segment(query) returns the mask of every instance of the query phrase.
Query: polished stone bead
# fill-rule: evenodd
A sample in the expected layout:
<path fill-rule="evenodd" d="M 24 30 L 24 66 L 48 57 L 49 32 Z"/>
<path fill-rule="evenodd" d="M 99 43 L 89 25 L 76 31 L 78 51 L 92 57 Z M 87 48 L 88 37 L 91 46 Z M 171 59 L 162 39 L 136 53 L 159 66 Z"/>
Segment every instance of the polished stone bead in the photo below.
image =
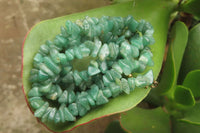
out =
<path fill-rule="evenodd" d="M 79 48 L 82 56 L 85 57 L 89 56 L 90 54 L 90 50 L 91 49 L 87 48 L 84 44 L 79 46 L 81 47 Z"/>
<path fill-rule="evenodd" d="M 129 20 L 128 25 L 127 25 L 130 31 L 134 33 L 135 31 L 136 33 L 136 29 L 138 26 L 138 22 L 133 18 Z"/>
<path fill-rule="evenodd" d="M 70 35 L 67 33 L 67 29 L 65 27 L 61 26 L 60 29 L 61 33 L 63 37 L 68 37 Z"/>
<path fill-rule="evenodd" d="M 124 42 L 122 42 L 120 49 L 120 54 L 125 58 L 130 57 L 128 56 L 132 56 L 132 52 L 131 45 L 126 41 Z"/>
<path fill-rule="evenodd" d="M 81 49 L 80 51 L 79 47 L 75 47 L 73 48 L 74 54 L 74 56 L 78 59 L 82 59 L 83 57 L 81 53 Z"/>
<path fill-rule="evenodd" d="M 47 80 L 49 77 L 49 75 L 40 70 L 39 69 L 38 76 L 38 80 L 39 82 Z"/>
<path fill-rule="evenodd" d="M 53 108 L 52 107 L 48 107 L 45 112 L 41 118 L 41 121 L 44 123 L 48 121 L 48 117 Z"/>
<path fill-rule="evenodd" d="M 104 84 L 102 79 L 101 81 L 102 77 L 101 75 L 101 78 L 100 78 L 95 81 L 95 85 L 96 83 L 100 89 L 104 88 Z"/>
<path fill-rule="evenodd" d="M 103 94 L 105 97 L 110 98 L 112 95 L 112 93 L 110 89 L 106 87 L 107 88 L 105 88 L 102 90 Z"/>
<path fill-rule="evenodd" d="M 51 89 L 52 85 L 52 83 L 49 83 L 49 84 L 42 86 L 39 87 L 39 91 L 44 94 L 48 93 Z"/>
<path fill-rule="evenodd" d="M 139 62 L 139 66 L 137 70 L 136 71 L 137 73 L 141 73 L 144 72 L 145 68 L 146 70 L 146 65 L 144 64 L 140 61 L 137 62 Z"/>
<path fill-rule="evenodd" d="M 60 60 L 61 65 L 65 65 L 69 62 L 67 62 L 67 58 L 65 54 L 63 53 L 59 53 L 58 56 Z"/>
<path fill-rule="evenodd" d="M 55 45 L 54 44 L 52 41 L 47 40 L 45 44 L 50 48 L 50 51 L 53 49 L 57 51 L 61 51 L 63 49 Z M 50 52 L 50 54 L 51 54 L 51 53 Z"/>
<path fill-rule="evenodd" d="M 89 76 L 87 71 L 82 71 L 80 72 L 79 73 L 80 77 L 85 81 L 88 81 Z"/>
<path fill-rule="evenodd" d="M 107 44 L 104 44 L 101 48 L 98 54 L 99 60 L 103 61 L 104 60 L 108 57 L 106 56 L 109 56 L 109 52 L 110 54 L 109 49 L 109 48 Z"/>
<path fill-rule="evenodd" d="M 73 73 L 73 75 L 75 83 L 77 86 L 80 85 L 81 81 L 82 83 L 82 78 L 80 76 L 78 71 L 76 69 Z"/>
<path fill-rule="evenodd" d="M 97 96 L 96 104 L 98 105 L 102 105 L 103 104 L 108 103 L 108 99 L 104 96 L 102 90 L 100 90 Z"/>
<path fill-rule="evenodd" d="M 96 57 L 97 56 L 102 45 L 102 43 L 97 37 L 94 41 L 94 44 L 91 54 L 92 57 Z"/>
<path fill-rule="evenodd" d="M 139 49 L 135 46 L 131 45 L 132 55 L 132 57 L 137 58 L 139 55 Z"/>
<path fill-rule="evenodd" d="M 126 38 L 128 38 L 132 36 L 132 32 L 129 30 L 127 30 L 124 34 Z"/>
<path fill-rule="evenodd" d="M 125 36 L 123 35 L 121 36 L 116 40 L 116 44 L 119 45 L 123 42 L 125 41 Z"/>
<path fill-rule="evenodd" d="M 75 91 L 68 91 L 68 102 L 69 104 L 74 102 L 76 100 L 76 96 L 74 92 Z"/>
<path fill-rule="evenodd" d="M 51 58 L 47 57 L 44 57 L 44 63 L 50 70 L 56 74 L 59 74 L 61 70 L 60 66 L 59 66 L 52 61 Z"/>
<path fill-rule="evenodd" d="M 65 24 L 67 30 L 66 30 L 68 34 L 73 35 L 78 35 L 79 34 L 81 30 L 80 30 L 79 26 L 69 20 L 67 20 Z"/>
<path fill-rule="evenodd" d="M 65 122 L 65 118 L 62 105 L 61 105 L 58 111 L 61 119 L 61 122 L 64 123 Z"/>
<path fill-rule="evenodd" d="M 122 76 L 121 75 L 119 72 L 113 69 L 111 69 L 110 72 L 111 75 L 114 80 L 117 78 L 117 79 L 121 79 Z"/>
<path fill-rule="evenodd" d="M 36 63 L 40 63 L 43 62 L 43 56 L 39 53 L 37 53 L 34 57 L 34 59 L 33 59 Z"/>
<path fill-rule="evenodd" d="M 132 73 L 138 71 L 138 70 L 140 66 L 140 62 L 136 60 L 131 60 L 130 63 Z"/>
<path fill-rule="evenodd" d="M 43 105 L 34 112 L 34 116 L 40 118 L 42 117 L 46 110 L 49 106 L 49 103 L 47 102 L 46 101 Z"/>
<path fill-rule="evenodd" d="M 77 103 L 77 105 L 79 116 L 83 116 L 87 113 L 87 109 L 83 107 L 80 103 Z"/>
<path fill-rule="evenodd" d="M 65 38 L 59 35 L 58 34 L 54 40 L 55 45 L 62 48 L 62 47 L 66 47 L 66 44 L 67 46 L 69 42 L 68 42 L 67 38 Z"/>
<path fill-rule="evenodd" d="M 53 100 L 56 100 L 58 97 L 57 89 L 55 85 L 52 85 L 51 89 L 46 96 L 46 98 Z M 61 91 L 62 91 L 62 90 L 61 89 Z"/>
<path fill-rule="evenodd" d="M 84 42 L 84 44 L 87 48 L 89 48 L 92 54 L 93 49 L 94 49 L 95 46 L 95 43 L 91 41 L 88 40 Z M 97 42 L 100 43 L 100 42 Z M 99 41 L 99 40 L 98 41 Z"/>
<path fill-rule="evenodd" d="M 138 35 L 136 35 L 130 39 L 131 45 L 135 46 L 136 47 L 140 50 L 142 50 L 144 48 L 143 43 L 143 37 Z"/>
<path fill-rule="evenodd" d="M 112 66 L 112 70 L 113 69 L 121 74 L 123 73 L 123 71 L 121 67 L 120 67 L 118 63 L 114 63 Z"/>
<path fill-rule="evenodd" d="M 62 79 L 62 82 L 67 83 L 73 83 L 74 79 L 73 76 L 74 78 L 73 73 L 71 70 L 69 73 L 65 75 Z"/>
<path fill-rule="evenodd" d="M 92 67 L 98 68 L 98 64 L 97 61 L 93 60 L 90 61 L 90 66 L 94 66 Z"/>
<path fill-rule="evenodd" d="M 33 109 L 38 109 L 39 108 L 44 104 L 44 100 L 40 97 L 31 97 L 33 98 L 29 98 L 29 100 L 30 104 Z"/>
<path fill-rule="evenodd" d="M 133 91 L 135 88 L 135 78 L 131 77 L 132 78 L 128 78 L 128 82 L 130 89 L 130 91 Z"/>
<path fill-rule="evenodd" d="M 99 60 L 99 65 L 100 63 L 99 67 L 102 73 L 105 73 L 108 68 L 106 61 L 105 60 L 101 62 Z"/>
<path fill-rule="evenodd" d="M 108 80 L 112 82 L 114 81 L 114 78 L 111 74 L 110 70 L 109 70 L 107 71 L 106 71 L 105 75 Z"/>
<path fill-rule="evenodd" d="M 74 59 L 74 53 L 73 49 L 69 49 L 65 51 L 65 56 L 66 54 L 67 60 L 69 60 L 70 61 Z"/>
<path fill-rule="evenodd" d="M 83 92 L 82 90 L 81 96 L 78 98 L 77 103 L 80 103 L 83 107 L 87 109 L 88 112 L 90 110 L 90 106 L 88 101 L 87 96 L 88 95 L 87 92 Z M 82 94 L 85 93 L 87 94 Z"/>
<path fill-rule="evenodd" d="M 152 84 L 153 82 L 153 74 L 152 70 L 149 70 L 146 74 L 142 75 L 138 75 L 135 80 L 135 85 L 138 87 L 144 87 Z"/>
<path fill-rule="evenodd" d="M 73 116 L 70 112 L 67 107 L 64 107 L 63 110 L 64 116 L 66 121 L 75 121 L 76 119 L 77 118 Z"/>
<path fill-rule="evenodd" d="M 101 39 L 103 43 L 107 43 L 113 35 L 112 32 L 108 32 L 103 34 L 100 36 L 100 40 Z"/>
<path fill-rule="evenodd" d="M 101 72 L 98 68 L 90 66 L 88 68 L 88 75 L 91 76 L 95 75 Z"/>
<path fill-rule="evenodd" d="M 151 58 L 151 54 L 146 52 L 146 53 L 141 54 L 139 58 L 139 61 L 143 63 L 145 65 L 152 66 L 153 64 L 153 62 Z"/>
<path fill-rule="evenodd" d="M 68 93 L 65 89 L 65 91 L 63 91 L 62 95 L 59 97 L 58 102 L 61 103 L 67 103 L 68 101 Z"/>
<path fill-rule="evenodd" d="M 109 42 L 109 50 L 110 52 L 109 57 L 112 59 L 116 59 L 119 53 L 119 46 L 111 42 L 110 44 Z"/>
<path fill-rule="evenodd" d="M 46 55 L 47 54 L 48 54 L 50 49 L 49 48 L 47 45 L 44 44 L 40 46 L 39 52 L 41 52 L 41 53 Z"/>
<path fill-rule="evenodd" d="M 79 88 L 81 91 L 85 91 L 87 88 L 86 82 L 81 82 L 79 86 Z"/>
<path fill-rule="evenodd" d="M 77 104 L 75 103 L 71 103 L 70 105 L 69 103 L 68 109 L 70 113 L 74 116 L 77 116 L 78 115 L 78 111 Z"/>
<path fill-rule="evenodd" d="M 116 83 L 112 83 L 109 85 L 109 89 L 110 89 L 112 93 L 112 97 L 115 97 L 119 95 L 120 93 L 120 86 L 115 84 Z"/>
<path fill-rule="evenodd" d="M 95 106 L 95 102 L 90 95 L 88 95 L 86 96 L 88 101 L 91 106 Z"/>
<path fill-rule="evenodd" d="M 54 119 L 54 121 L 56 124 L 61 122 L 61 120 L 60 115 L 58 110 L 57 109 Z"/>
<path fill-rule="evenodd" d="M 122 90 L 127 94 L 130 94 L 130 88 L 128 82 L 125 78 L 122 78 L 121 81 Z"/>
<path fill-rule="evenodd" d="M 139 25 L 138 23 L 137 30 L 140 32 L 142 32 L 145 24 L 146 23 L 145 20 L 140 20 Z"/>
<path fill-rule="evenodd" d="M 61 76 L 63 76 L 70 72 L 72 70 L 72 66 L 68 65 L 63 67 L 62 66 L 62 71 L 60 72 Z"/>
<path fill-rule="evenodd" d="M 40 70 L 41 70 L 49 75 L 49 76 L 54 77 L 56 75 L 52 72 L 53 71 L 49 69 L 45 64 L 41 63 L 39 65 Z"/>
<path fill-rule="evenodd" d="M 28 96 L 31 97 L 38 97 L 42 96 L 42 93 L 40 93 L 39 88 L 40 87 L 34 87 L 28 92 Z"/>
<path fill-rule="evenodd" d="M 32 74 L 31 76 L 30 74 L 29 81 L 33 83 L 35 82 L 38 82 L 38 74 Z"/>
<path fill-rule="evenodd" d="M 131 70 L 130 63 L 126 60 L 120 60 L 118 61 L 119 65 L 123 71 L 124 74 L 127 75 L 131 74 L 132 71 Z"/>
<path fill-rule="evenodd" d="M 99 90 L 99 87 L 95 84 L 94 83 L 88 91 L 88 93 L 93 99 L 94 100 L 96 101 Z"/>
<path fill-rule="evenodd" d="M 48 120 L 49 122 L 53 122 L 55 119 L 54 120 L 57 110 L 56 108 L 52 108 L 52 109 L 48 116 Z"/>
<path fill-rule="evenodd" d="M 50 51 L 50 56 L 54 63 L 59 64 L 60 62 L 60 58 L 58 57 L 59 51 L 55 49 L 51 48 Z"/>
<path fill-rule="evenodd" d="M 103 77 L 103 81 L 105 86 L 110 86 L 108 85 L 112 82 L 107 78 L 108 77 L 104 75 Z"/>

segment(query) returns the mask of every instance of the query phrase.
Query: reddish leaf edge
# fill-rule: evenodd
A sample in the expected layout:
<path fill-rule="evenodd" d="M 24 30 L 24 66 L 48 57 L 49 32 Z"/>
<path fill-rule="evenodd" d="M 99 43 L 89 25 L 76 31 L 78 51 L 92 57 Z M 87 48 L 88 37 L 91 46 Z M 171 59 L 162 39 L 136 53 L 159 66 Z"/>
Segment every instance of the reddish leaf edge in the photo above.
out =
<path fill-rule="evenodd" d="M 39 118 L 36 118 L 35 116 L 35 118 L 37 121 L 39 123 L 45 127 L 45 128 L 54 133 L 64 133 L 69 132 L 77 128 L 78 127 L 85 125 L 86 125 L 99 119 L 107 117 L 112 115 L 117 114 L 128 111 L 129 110 L 135 107 L 137 104 L 135 106 L 122 111 L 115 112 L 110 114 L 104 115 L 100 117 L 98 117 L 89 121 L 85 123 L 80 124 L 76 126 L 75 126 L 72 128 L 71 129 L 59 132 L 54 131 L 51 129 L 44 123 L 39 120 Z M 27 36 L 28 36 L 32 29 L 41 23 L 45 22 L 43 21 L 40 22 L 32 26 L 28 32 L 27 32 L 25 36 L 22 44 L 21 55 L 21 75 L 22 83 L 22 87 L 21 87 L 23 92 L 26 103 L 28 107 L 32 114 L 34 114 L 34 112 L 30 106 L 28 100 L 27 96 L 24 90 L 23 79 L 23 63 L 24 53 L 23 55 L 24 51 L 24 47 Z M 130 133 L 130 131 L 129 131 L 122 126 L 121 122 L 120 120 L 120 125 L 122 128 L 123 129 L 128 132 Z M 142 100 L 138 101 L 139 104 L 143 99 L 140 99 Z M 149 89 L 151 89 L 151 87 L 146 88 Z M 147 93 L 145 97 L 148 95 Z"/>

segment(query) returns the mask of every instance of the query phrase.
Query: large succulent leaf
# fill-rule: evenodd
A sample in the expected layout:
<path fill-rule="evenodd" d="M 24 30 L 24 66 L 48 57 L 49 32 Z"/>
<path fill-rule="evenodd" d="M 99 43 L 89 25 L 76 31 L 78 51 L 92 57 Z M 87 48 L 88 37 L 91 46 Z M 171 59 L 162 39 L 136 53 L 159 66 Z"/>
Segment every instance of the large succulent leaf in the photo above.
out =
<path fill-rule="evenodd" d="M 127 133 L 121 126 L 119 121 L 117 120 L 112 122 L 108 125 L 108 126 L 105 131 L 105 133 Z"/>
<path fill-rule="evenodd" d="M 170 133 L 170 120 L 169 115 L 164 112 L 161 107 L 154 109 L 150 110 L 139 108 L 135 108 L 123 114 L 121 114 L 121 120 L 120 120 L 122 127 L 133 133 Z"/>
<path fill-rule="evenodd" d="M 200 53 L 199 55 L 200 51 L 200 23 L 199 23 L 190 30 L 188 39 L 188 43 L 183 57 L 183 61 L 181 67 L 179 77 L 179 81 L 180 83 L 183 82 L 184 79 L 188 72 L 189 72 L 196 69 L 200 69 Z"/>
<path fill-rule="evenodd" d="M 49 20 L 43 21 L 34 26 L 28 33 L 24 42 L 22 54 L 23 56 L 22 62 L 23 66 L 22 76 L 23 80 L 23 89 L 26 97 L 30 88 L 30 84 L 28 80 L 32 66 L 33 58 L 35 54 L 38 50 L 40 46 L 47 40 L 52 40 L 60 31 L 60 25 L 64 26 L 66 20 L 70 20 L 75 21 L 75 20 L 84 18 L 87 15 L 91 17 L 101 17 L 102 15 L 115 16 L 120 16 L 124 17 L 130 14 L 134 16 L 137 20 L 144 19 L 152 24 L 155 30 L 154 36 L 156 43 L 153 45 L 151 47 L 153 54 L 153 59 L 155 63 L 154 67 L 148 69 L 152 69 L 154 74 L 154 79 L 156 79 L 160 71 L 162 63 L 164 52 L 165 45 L 167 37 L 168 26 L 170 13 L 173 11 L 175 4 L 167 0 L 155 0 L 151 1 L 147 0 L 137 0 L 133 6 L 133 2 L 126 2 L 105 7 L 91 10 L 84 12 L 65 16 Z M 110 100 L 109 103 L 94 109 L 85 116 L 77 120 L 76 122 L 63 125 L 59 125 L 55 126 L 51 125 L 44 123 L 50 130 L 57 131 L 71 130 L 76 127 L 90 122 L 96 119 L 110 115 L 128 110 L 132 108 L 138 104 L 141 100 L 145 98 L 148 93 L 149 93 L 150 89 L 137 88 L 129 95 L 121 95 L 115 98 Z"/>
<path fill-rule="evenodd" d="M 168 50 L 167 61 L 166 59 L 164 70 L 162 75 L 160 84 L 159 85 L 156 89 L 167 95 L 171 98 L 173 98 L 174 88 L 176 85 L 177 80 L 182 59 L 184 53 L 188 38 L 188 30 L 184 23 L 179 21 L 178 21 L 173 25 L 172 30 L 170 36 L 170 45 Z"/>

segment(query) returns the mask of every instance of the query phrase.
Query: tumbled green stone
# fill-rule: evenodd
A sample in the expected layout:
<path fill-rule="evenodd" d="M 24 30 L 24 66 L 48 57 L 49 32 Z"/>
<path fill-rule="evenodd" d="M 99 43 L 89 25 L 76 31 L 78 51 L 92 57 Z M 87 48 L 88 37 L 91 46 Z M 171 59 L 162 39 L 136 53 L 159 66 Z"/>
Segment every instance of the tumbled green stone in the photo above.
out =
<path fill-rule="evenodd" d="M 153 74 L 152 70 L 149 70 L 146 74 L 142 75 L 138 75 L 135 80 L 135 85 L 138 87 L 144 87 L 152 84 L 153 82 Z"/>
<path fill-rule="evenodd" d="M 79 86 L 79 88 L 81 91 L 85 91 L 87 87 L 86 82 L 81 82 Z"/>
<path fill-rule="evenodd" d="M 130 88 L 128 82 L 125 78 L 122 78 L 121 81 L 122 89 L 126 94 L 130 94 Z"/>
<path fill-rule="evenodd" d="M 73 83 L 71 84 L 69 84 L 66 89 L 68 90 L 66 91 L 74 91 L 75 89 L 75 84 Z"/>
<path fill-rule="evenodd" d="M 60 97 L 62 93 L 62 90 L 59 85 L 56 85 L 56 90 L 58 97 Z"/>
<path fill-rule="evenodd" d="M 40 46 L 39 52 L 43 53 L 44 54 L 48 54 L 49 52 L 49 47 L 46 45 L 44 44 Z"/>
<path fill-rule="evenodd" d="M 84 42 L 84 44 L 87 48 L 89 48 L 92 53 L 93 50 L 96 44 L 93 42 L 92 41 L 88 40 Z M 98 40 L 99 41 L 99 40 Z M 99 42 L 98 43 L 99 43 Z"/>
<path fill-rule="evenodd" d="M 79 116 L 83 116 L 87 113 L 87 109 L 83 107 L 80 103 L 77 103 L 77 105 Z"/>
<path fill-rule="evenodd" d="M 56 100 L 58 98 L 58 94 L 56 88 L 56 86 L 54 85 L 52 85 L 51 89 L 46 96 L 46 98 L 53 100 Z"/>
<path fill-rule="evenodd" d="M 112 82 L 107 78 L 108 77 L 104 75 L 103 77 L 103 81 L 105 86 L 110 86 L 108 85 Z"/>
<path fill-rule="evenodd" d="M 131 77 L 132 78 L 128 78 L 128 82 L 130 89 L 130 91 L 133 91 L 135 88 L 135 78 Z"/>
<path fill-rule="evenodd" d="M 33 98 L 29 98 L 29 100 L 30 104 L 33 109 L 38 109 L 39 108 L 44 104 L 44 100 L 40 97 L 31 97 Z"/>
<path fill-rule="evenodd" d="M 49 83 L 49 84 L 42 86 L 39 87 L 39 91 L 42 93 L 44 93 L 44 94 L 49 92 L 51 90 L 52 84 L 53 83 Z"/>
<path fill-rule="evenodd" d="M 95 67 L 89 66 L 88 69 L 88 75 L 91 76 L 95 75 L 101 72 L 100 71 L 99 69 Z"/>
<path fill-rule="evenodd" d="M 98 68 L 98 64 L 97 61 L 93 60 L 91 60 L 90 63 L 91 66 Z"/>
<path fill-rule="evenodd" d="M 125 60 L 120 60 L 118 61 L 119 65 L 123 71 L 124 74 L 127 75 L 131 74 L 131 68 L 129 62 L 128 62 Z"/>
<path fill-rule="evenodd" d="M 80 85 L 81 81 L 82 83 L 82 78 L 80 76 L 78 71 L 76 69 L 73 73 L 75 83 L 77 86 Z"/>
<path fill-rule="evenodd" d="M 98 54 L 99 60 L 103 61 L 104 60 L 105 60 L 108 55 L 109 57 L 109 52 L 110 54 L 109 49 L 109 48 L 107 44 L 104 44 L 101 48 Z"/>
<path fill-rule="evenodd" d="M 131 45 L 126 41 L 124 42 L 122 42 L 120 49 L 120 54 L 125 58 L 130 57 L 128 56 L 132 56 L 132 52 Z"/>
<path fill-rule="evenodd" d="M 50 70 L 56 74 L 59 74 L 61 70 L 61 68 L 51 60 L 52 59 L 48 57 L 44 57 L 44 63 Z"/>
<path fill-rule="evenodd" d="M 65 75 L 62 79 L 62 82 L 67 83 L 73 83 L 74 79 L 73 76 L 74 78 L 73 73 L 71 70 L 69 73 Z"/>
<path fill-rule="evenodd" d="M 63 49 L 55 45 L 54 44 L 52 41 L 48 40 L 44 43 L 50 48 L 50 56 L 51 54 L 51 50 L 61 51 Z"/>
<path fill-rule="evenodd" d="M 61 105 L 58 111 L 61 119 L 62 124 L 63 123 L 65 122 L 65 118 L 63 110 L 63 107 Z"/>
<path fill-rule="evenodd" d="M 106 71 L 105 75 L 108 80 L 112 82 L 113 80 L 114 82 L 114 78 L 111 74 L 111 71 L 109 70 L 107 71 Z"/>
<path fill-rule="evenodd" d="M 99 52 L 100 48 L 101 48 L 102 44 L 100 40 L 96 38 L 94 41 L 94 44 L 91 54 L 92 57 L 96 57 Z"/>
<path fill-rule="evenodd" d="M 100 90 L 97 96 L 96 104 L 98 105 L 102 105 L 103 104 L 108 103 L 108 99 L 104 96 L 102 90 Z"/>
<path fill-rule="evenodd" d="M 60 115 L 58 109 L 55 115 L 54 120 L 54 121 L 56 124 L 60 122 L 61 120 Z"/>
<path fill-rule="evenodd" d="M 75 103 L 73 103 L 69 105 L 68 108 L 69 112 L 74 116 L 77 116 L 78 115 L 78 111 L 77 104 Z"/>
<path fill-rule="evenodd" d="M 37 53 L 34 57 L 34 59 L 33 60 L 38 63 L 44 62 L 43 61 L 43 56 L 39 53 Z"/>
<path fill-rule="evenodd" d="M 120 86 L 116 85 L 115 83 L 111 83 L 109 86 L 110 89 L 112 93 L 112 97 L 115 97 L 119 95 L 120 93 Z"/>
<path fill-rule="evenodd" d="M 62 95 L 59 97 L 58 102 L 61 103 L 67 103 L 68 101 L 68 93 L 66 89 L 65 91 L 63 91 Z"/>
<path fill-rule="evenodd" d="M 81 45 L 80 47 L 80 51 L 82 56 L 85 57 L 89 56 L 90 52 L 90 49 L 85 46 L 86 45 Z"/>
<path fill-rule="evenodd" d="M 40 70 L 39 69 L 38 76 L 38 80 L 39 82 L 47 80 L 49 77 L 49 75 Z"/>
<path fill-rule="evenodd" d="M 130 60 L 130 64 L 131 70 L 133 72 L 139 71 L 138 70 L 140 66 L 140 62 L 136 60 Z"/>
<path fill-rule="evenodd" d="M 61 73 L 60 71 L 61 76 L 63 76 L 70 72 L 72 70 L 72 66 L 68 65 L 64 67 L 63 66 Z"/>
<path fill-rule="evenodd" d="M 52 78 L 52 83 L 59 83 L 61 80 L 60 75 L 58 75 Z"/>
<path fill-rule="evenodd" d="M 75 47 L 73 48 L 74 52 L 74 56 L 78 59 L 82 59 L 83 57 L 79 48 L 77 47 Z"/>
<path fill-rule="evenodd" d="M 48 120 L 50 122 L 54 121 L 55 115 L 57 111 L 57 109 L 56 108 L 52 108 L 51 112 L 49 113 Z"/>
<path fill-rule="evenodd" d="M 63 53 L 59 53 L 58 56 L 60 60 L 60 63 L 63 65 L 67 64 L 67 58 L 65 54 Z"/>
<path fill-rule="evenodd" d="M 142 32 L 145 24 L 145 20 L 140 20 L 139 25 L 138 23 L 137 30 L 141 32 Z"/>
<path fill-rule="evenodd" d="M 128 27 L 130 31 L 134 33 L 135 31 L 136 33 L 136 29 L 138 26 L 138 22 L 134 19 L 133 18 L 131 19 L 130 20 L 128 24 Z"/>
<path fill-rule="evenodd" d="M 106 61 L 105 60 L 101 62 L 98 63 L 100 63 L 99 67 L 102 73 L 105 73 L 108 68 Z"/>
<path fill-rule="evenodd" d="M 29 81 L 33 83 L 38 81 L 38 74 L 34 74 L 29 77 Z"/>
<path fill-rule="evenodd" d="M 67 20 L 65 24 L 67 31 L 68 34 L 72 35 L 76 34 L 75 35 L 80 33 L 80 29 L 79 26 L 69 20 Z"/>
<path fill-rule="evenodd" d="M 100 36 L 100 38 L 104 44 L 105 43 L 108 42 L 112 36 L 113 35 L 112 32 L 108 32 L 103 34 Z"/>
<path fill-rule="evenodd" d="M 136 35 L 130 39 L 131 45 L 135 46 L 136 47 L 140 50 L 142 50 L 144 48 L 143 43 L 143 37 L 138 35 Z"/>
<path fill-rule="evenodd" d="M 123 70 L 122 69 L 119 65 L 118 63 L 114 63 L 112 66 L 113 69 L 121 74 L 122 74 Z"/>
<path fill-rule="evenodd" d="M 77 103 L 80 103 L 83 107 L 87 109 L 88 112 L 90 109 L 89 103 L 87 99 L 87 95 L 85 96 L 80 96 L 82 97 L 78 98 Z"/>
<path fill-rule="evenodd" d="M 100 79 L 96 79 L 95 83 L 100 89 L 104 88 L 104 84 L 102 79 L 101 81 L 102 77 L 101 75 L 101 79 L 99 78 Z"/>
<path fill-rule="evenodd" d="M 42 117 L 49 105 L 48 101 L 47 103 L 46 101 L 43 105 L 34 112 L 34 116 L 40 118 Z"/>
<path fill-rule="evenodd" d="M 109 57 L 112 59 L 116 59 L 119 53 L 119 46 L 115 44 L 112 42 L 110 43 L 109 44 L 109 50 L 110 52 Z"/>
<path fill-rule="evenodd" d="M 144 72 L 145 68 L 146 70 L 146 65 L 144 64 L 140 61 L 137 62 L 139 62 L 139 66 L 136 72 L 140 73 Z"/>
<path fill-rule="evenodd" d="M 52 107 L 48 107 L 42 117 L 41 120 L 43 123 L 46 122 L 47 122 L 48 118 L 49 115 L 52 110 Z"/>
<path fill-rule="evenodd" d="M 96 101 L 97 96 L 99 91 L 99 87 L 95 84 L 94 83 L 88 91 L 88 93 L 93 99 L 94 100 Z"/>
<path fill-rule="evenodd" d="M 34 87 L 28 92 L 28 96 L 31 97 L 38 97 L 42 96 L 42 93 L 40 93 L 39 88 L 40 87 Z"/>
<path fill-rule="evenodd" d="M 74 92 L 75 91 L 69 91 L 68 94 L 68 102 L 69 104 L 75 101 L 76 100 L 76 96 Z"/>
<path fill-rule="evenodd" d="M 66 54 L 67 60 L 69 60 L 70 61 L 74 59 L 74 53 L 73 49 L 69 49 L 65 51 L 65 56 Z"/>
<path fill-rule="evenodd" d="M 60 58 L 58 57 L 59 51 L 56 49 L 51 48 L 50 51 L 50 56 L 54 63 L 59 64 L 60 62 Z"/>
<path fill-rule="evenodd" d="M 67 47 L 65 46 L 69 43 L 68 42 L 67 38 L 65 38 L 59 35 L 56 35 L 56 38 L 54 40 L 55 45 L 62 48 L 63 47 Z"/>
<path fill-rule="evenodd" d="M 116 40 L 116 44 L 119 45 L 123 42 L 125 41 L 125 36 L 123 35 L 121 36 Z"/>
<path fill-rule="evenodd" d="M 110 98 L 112 95 L 112 93 L 110 89 L 106 87 L 107 88 L 105 88 L 102 90 L 103 94 L 105 97 Z"/>
<path fill-rule="evenodd" d="M 73 116 L 69 111 L 67 107 L 64 107 L 63 110 L 64 116 L 66 121 L 75 121 L 76 119 L 77 118 Z"/>
<path fill-rule="evenodd" d="M 80 77 L 85 81 L 88 81 L 88 75 L 87 71 L 82 71 L 80 72 L 79 73 Z"/>
<path fill-rule="evenodd" d="M 86 96 L 88 101 L 91 106 L 95 106 L 95 102 L 90 95 L 88 95 Z"/>
<path fill-rule="evenodd" d="M 139 58 L 139 61 L 146 65 L 150 66 L 153 65 L 153 60 L 152 62 L 151 55 L 150 54 L 146 52 L 147 53 L 143 53 Z"/>
<path fill-rule="evenodd" d="M 60 28 L 62 36 L 67 37 L 70 35 L 68 34 L 66 28 L 62 26 Z"/>
<path fill-rule="evenodd" d="M 128 38 L 132 36 L 132 32 L 129 30 L 127 30 L 124 34 L 126 38 Z"/>

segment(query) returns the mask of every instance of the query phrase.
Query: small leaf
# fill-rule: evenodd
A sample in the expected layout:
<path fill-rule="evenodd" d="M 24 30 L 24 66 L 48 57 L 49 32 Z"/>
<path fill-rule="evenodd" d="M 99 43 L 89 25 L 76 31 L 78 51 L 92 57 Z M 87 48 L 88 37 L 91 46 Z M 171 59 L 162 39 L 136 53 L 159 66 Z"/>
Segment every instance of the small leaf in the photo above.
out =
<path fill-rule="evenodd" d="M 199 125 L 200 125 L 200 103 L 196 103 L 196 105 L 192 108 L 186 112 L 185 111 L 184 118 L 180 119 L 181 121 L 192 124 Z"/>
<path fill-rule="evenodd" d="M 167 94 L 168 96 L 172 98 L 174 89 L 173 89 L 176 84 L 179 71 L 182 59 L 185 49 L 187 42 L 188 35 L 188 31 L 187 28 L 183 22 L 177 21 L 173 27 L 170 35 L 170 44 L 168 52 L 167 58 L 164 69 L 161 79 L 161 81 L 157 89 L 157 90 L 161 90 L 162 92 Z"/>
<path fill-rule="evenodd" d="M 169 115 L 164 112 L 161 107 L 154 109 L 150 110 L 139 108 L 135 108 L 129 111 L 124 114 L 121 114 L 121 123 L 122 127 L 123 127 L 129 131 L 133 132 L 134 133 L 170 133 L 170 123 Z"/>
<path fill-rule="evenodd" d="M 200 17 L 200 9 L 199 11 L 200 1 L 198 0 L 187 0 L 185 1 L 181 4 L 181 5 L 179 10 L 185 12 L 192 14 L 198 17 L 199 19 Z"/>
<path fill-rule="evenodd" d="M 190 89 L 192 92 L 195 98 L 199 98 L 200 96 L 200 90 L 199 86 L 200 76 L 200 70 L 195 70 L 190 72 L 189 72 L 184 80 L 183 85 L 186 87 L 190 88 Z"/>
<path fill-rule="evenodd" d="M 111 122 L 108 126 L 105 131 L 105 133 L 128 133 L 123 129 L 122 128 L 119 121 L 116 120 L 116 121 Z"/>
<path fill-rule="evenodd" d="M 179 83 L 182 83 L 184 79 L 188 72 L 189 72 L 196 69 L 200 69 L 200 53 L 199 55 L 200 51 L 200 23 L 198 24 L 191 29 L 189 33 L 188 43 L 184 54 L 183 60 L 180 71 L 179 78 Z"/>
<path fill-rule="evenodd" d="M 176 86 L 174 93 L 174 99 L 177 104 L 183 107 L 194 106 L 195 104 L 195 100 L 191 90 L 189 88 L 182 86 L 178 85 L 180 86 Z"/>

